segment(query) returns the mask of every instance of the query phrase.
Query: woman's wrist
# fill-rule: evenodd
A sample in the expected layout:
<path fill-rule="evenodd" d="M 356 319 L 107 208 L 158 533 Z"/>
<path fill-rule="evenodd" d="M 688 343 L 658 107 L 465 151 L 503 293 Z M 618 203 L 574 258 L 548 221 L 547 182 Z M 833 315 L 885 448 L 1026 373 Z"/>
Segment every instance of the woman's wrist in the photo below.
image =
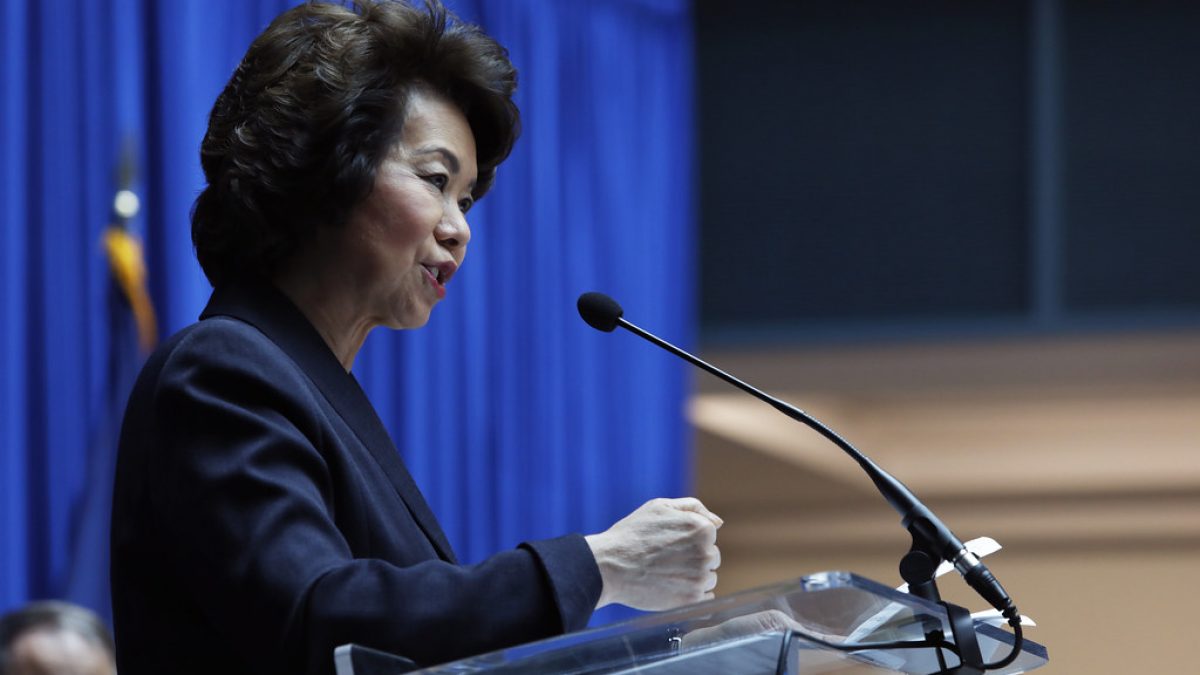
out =
<path fill-rule="evenodd" d="M 616 585 L 615 578 L 616 574 L 611 555 L 611 547 L 607 533 L 600 533 L 584 536 L 585 540 L 591 550 L 601 577 L 602 587 L 601 593 L 596 605 L 597 609 L 612 603 L 615 601 L 613 594 Z"/>

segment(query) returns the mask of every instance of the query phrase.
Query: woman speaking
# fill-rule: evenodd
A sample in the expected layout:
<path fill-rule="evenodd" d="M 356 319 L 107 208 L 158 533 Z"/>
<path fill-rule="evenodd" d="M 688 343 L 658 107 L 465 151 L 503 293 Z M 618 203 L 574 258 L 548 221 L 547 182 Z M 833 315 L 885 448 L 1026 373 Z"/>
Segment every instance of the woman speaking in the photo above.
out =
<path fill-rule="evenodd" d="M 124 675 L 147 673 L 329 673 L 335 646 L 353 642 L 395 653 L 426 666 L 584 627 L 593 609 L 608 603 L 661 610 L 711 597 L 720 558 L 714 541 L 721 521 L 695 499 L 653 499 L 603 533 L 527 542 L 475 565 L 460 565 L 381 422 L 349 369 L 372 328 L 420 328 L 450 291 L 468 248 L 470 207 L 485 194 L 518 135 L 519 116 L 511 97 L 517 77 L 504 49 L 476 27 L 461 23 L 435 2 L 418 9 L 405 3 L 364 1 L 354 7 L 309 3 L 284 13 L 255 40 L 212 109 L 200 156 L 207 184 L 194 206 L 191 230 L 198 260 L 215 290 L 199 321 L 165 342 L 147 362 L 131 395 L 121 435 L 112 524 L 112 584 L 119 671 Z"/>

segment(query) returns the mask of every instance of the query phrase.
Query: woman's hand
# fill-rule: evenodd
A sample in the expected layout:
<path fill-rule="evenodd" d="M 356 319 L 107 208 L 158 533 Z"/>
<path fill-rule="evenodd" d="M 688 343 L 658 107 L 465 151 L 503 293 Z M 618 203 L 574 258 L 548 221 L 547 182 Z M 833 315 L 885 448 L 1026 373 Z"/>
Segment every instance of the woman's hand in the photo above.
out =
<path fill-rule="evenodd" d="M 597 607 L 617 603 L 644 610 L 664 610 L 713 598 L 713 590 L 717 583 L 716 571 L 720 564 L 720 553 L 716 545 L 716 531 L 724 522 L 695 498 L 660 499 L 649 501 L 602 533 L 586 537 L 601 572 L 603 588 Z"/>

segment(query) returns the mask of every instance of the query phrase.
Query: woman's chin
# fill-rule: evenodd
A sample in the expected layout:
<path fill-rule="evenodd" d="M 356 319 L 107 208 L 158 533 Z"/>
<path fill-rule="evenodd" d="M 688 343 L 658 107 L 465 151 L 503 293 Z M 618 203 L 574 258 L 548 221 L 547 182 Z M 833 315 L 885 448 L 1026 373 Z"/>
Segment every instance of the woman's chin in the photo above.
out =
<path fill-rule="evenodd" d="M 427 324 L 431 316 L 432 310 L 432 306 L 423 309 L 409 308 L 409 310 L 401 314 L 396 315 L 392 320 L 384 324 L 387 327 L 394 330 L 409 330 L 422 328 Z"/>

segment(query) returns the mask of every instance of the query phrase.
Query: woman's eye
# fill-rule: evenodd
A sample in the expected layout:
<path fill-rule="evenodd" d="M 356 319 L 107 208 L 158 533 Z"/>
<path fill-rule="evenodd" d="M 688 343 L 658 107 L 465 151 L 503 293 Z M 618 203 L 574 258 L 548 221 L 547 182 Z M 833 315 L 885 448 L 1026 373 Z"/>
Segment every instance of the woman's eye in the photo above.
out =
<path fill-rule="evenodd" d="M 474 203 L 473 199 L 469 198 L 466 198 L 459 201 L 459 207 L 461 213 L 466 214 L 472 207 Z"/>
<path fill-rule="evenodd" d="M 443 191 L 448 184 L 448 177 L 443 174 L 433 174 L 425 177 L 426 180 L 436 188 Z"/>

